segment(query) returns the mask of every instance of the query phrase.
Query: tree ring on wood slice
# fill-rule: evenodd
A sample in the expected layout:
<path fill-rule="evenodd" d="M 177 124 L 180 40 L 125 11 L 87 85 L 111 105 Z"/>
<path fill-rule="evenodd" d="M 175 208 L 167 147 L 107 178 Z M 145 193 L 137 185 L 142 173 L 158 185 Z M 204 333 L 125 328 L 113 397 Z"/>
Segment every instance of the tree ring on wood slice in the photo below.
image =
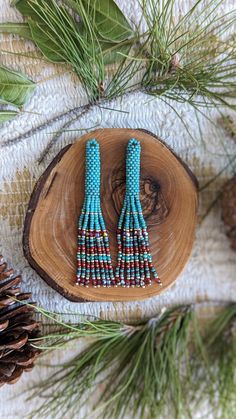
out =
<path fill-rule="evenodd" d="M 32 194 L 26 215 L 23 238 L 24 253 L 30 264 L 45 281 L 70 301 L 121 301 L 142 300 L 159 294 L 172 285 L 183 269 L 190 255 L 194 239 L 197 219 L 197 181 L 188 167 L 160 140 L 149 132 L 143 130 L 123 129 L 100 129 L 84 135 L 73 144 L 65 147 L 54 159 L 39 180 Z M 133 137 L 141 141 L 141 202 L 148 229 L 153 262 L 163 283 L 162 287 L 155 283 L 145 288 L 88 288 L 76 286 L 77 219 L 80 213 L 84 197 L 85 142 L 91 138 L 95 138 L 100 142 L 101 162 L 101 201 L 103 213 L 109 237 L 113 264 L 116 265 L 116 229 L 125 191 L 125 153 L 128 140 Z"/>

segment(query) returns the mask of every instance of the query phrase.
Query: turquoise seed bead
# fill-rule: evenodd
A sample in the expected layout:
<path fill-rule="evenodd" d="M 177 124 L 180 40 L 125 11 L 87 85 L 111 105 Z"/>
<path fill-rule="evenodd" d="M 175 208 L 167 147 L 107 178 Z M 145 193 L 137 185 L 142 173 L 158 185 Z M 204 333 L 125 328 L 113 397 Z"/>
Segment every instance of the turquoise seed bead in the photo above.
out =
<path fill-rule="evenodd" d="M 100 150 L 98 142 L 94 139 L 90 139 L 86 144 L 85 180 L 85 195 L 83 207 L 78 222 L 78 239 L 77 262 L 78 266 L 77 271 L 77 284 L 84 286 L 91 284 L 98 287 L 103 286 L 108 286 L 115 284 L 113 271 L 110 254 L 109 242 L 101 209 L 100 200 Z"/>
<path fill-rule="evenodd" d="M 117 265 L 115 273 L 115 277 L 118 285 L 129 287 L 130 286 L 144 287 L 151 284 L 151 275 L 156 278 L 158 283 L 161 284 L 156 271 L 152 263 L 152 259 L 149 250 L 149 242 L 146 224 L 143 215 L 139 196 L 140 192 L 140 159 L 141 149 L 140 142 L 133 138 L 129 142 L 127 147 L 126 162 L 126 191 L 123 205 L 118 223 L 117 236 L 117 245 L 118 249 L 117 258 Z"/>

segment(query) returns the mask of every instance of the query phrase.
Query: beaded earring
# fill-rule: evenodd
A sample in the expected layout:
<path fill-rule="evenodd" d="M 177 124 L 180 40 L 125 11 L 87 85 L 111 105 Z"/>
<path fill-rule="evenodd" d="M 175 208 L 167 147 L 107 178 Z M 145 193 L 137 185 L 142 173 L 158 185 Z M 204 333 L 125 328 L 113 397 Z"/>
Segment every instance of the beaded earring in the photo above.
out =
<path fill-rule="evenodd" d="M 95 287 L 109 287 L 115 284 L 113 269 L 112 267 L 108 237 L 101 209 L 100 198 L 100 151 L 98 143 L 94 138 L 86 142 L 86 157 L 85 180 L 85 197 L 81 213 L 78 222 L 78 239 L 77 262 L 77 284 L 88 287 L 90 284 Z"/>
<path fill-rule="evenodd" d="M 118 224 L 117 235 L 118 254 L 117 261 L 117 265 L 115 273 L 116 284 L 125 287 L 144 287 L 151 284 L 151 277 L 153 277 L 158 284 L 162 285 L 152 261 L 149 248 L 149 241 L 147 229 L 143 214 L 139 196 L 140 192 L 140 159 L 141 147 L 139 141 L 133 138 L 129 142 L 127 147 L 126 162 L 126 191 L 123 206 Z"/>

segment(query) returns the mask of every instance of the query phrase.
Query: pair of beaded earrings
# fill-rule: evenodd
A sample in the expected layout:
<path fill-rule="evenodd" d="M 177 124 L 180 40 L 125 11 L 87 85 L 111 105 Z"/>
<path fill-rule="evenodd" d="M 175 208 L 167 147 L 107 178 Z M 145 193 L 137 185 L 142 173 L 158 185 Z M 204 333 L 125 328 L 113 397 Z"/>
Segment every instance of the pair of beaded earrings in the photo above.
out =
<path fill-rule="evenodd" d="M 147 228 L 143 215 L 139 196 L 140 192 L 140 159 L 141 147 L 139 141 L 133 138 L 128 143 L 126 157 L 126 191 L 123 206 L 118 223 L 117 234 L 117 242 L 118 250 L 117 265 L 114 272 L 112 265 L 110 252 L 109 241 L 101 208 L 100 197 L 100 150 L 98 142 L 94 139 L 88 140 L 86 144 L 85 194 L 84 202 L 78 224 L 77 274 L 77 284 L 81 286 L 106 287 L 116 286 L 129 287 L 144 287 L 151 284 L 151 276 L 161 286 L 161 282 L 153 265 L 149 247 L 149 242 Z"/>

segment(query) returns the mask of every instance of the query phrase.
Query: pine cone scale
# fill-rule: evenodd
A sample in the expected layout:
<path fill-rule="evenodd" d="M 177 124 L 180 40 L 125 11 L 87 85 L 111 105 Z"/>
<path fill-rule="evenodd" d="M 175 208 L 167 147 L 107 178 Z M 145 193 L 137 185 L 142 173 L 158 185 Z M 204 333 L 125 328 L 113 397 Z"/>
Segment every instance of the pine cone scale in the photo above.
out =
<path fill-rule="evenodd" d="M 11 335 L 10 333 L 9 339 L 11 340 L 7 341 L 1 345 L 0 346 L 0 350 L 16 349 L 20 349 L 21 348 L 27 343 L 28 339 L 28 335 L 27 333 L 23 333 L 23 334 L 13 340 L 12 341 L 12 336 L 14 339 L 14 335 Z"/>
<path fill-rule="evenodd" d="M 31 293 L 24 293 L 18 294 L 14 292 L 7 292 L 6 295 L 4 291 L 2 298 L 1 296 L 0 299 L 0 309 L 1 307 L 5 307 L 11 305 L 12 305 L 15 303 L 13 299 L 11 298 L 15 295 L 17 295 L 17 300 L 19 301 L 23 301 L 26 300 L 31 297 Z"/>
<path fill-rule="evenodd" d="M 34 367 L 34 362 L 40 351 L 32 346 L 29 341 L 30 338 L 37 338 L 39 334 L 39 323 L 34 319 L 35 303 L 26 304 L 25 302 L 31 298 L 31 292 L 22 292 L 20 287 L 21 279 L 20 275 L 14 276 L 14 269 L 8 269 L 6 264 L 0 256 L 0 386 L 6 384 L 14 384 L 20 377 L 24 371 L 29 371 Z"/>
<path fill-rule="evenodd" d="M 1 297 L 0 300 L 0 308 L 2 308 L 8 306 L 10 303 L 11 305 L 12 299 L 6 296 L 3 297 Z"/>
<path fill-rule="evenodd" d="M 4 256 L 0 255 L 0 264 L 1 262 L 0 269 L 0 279 L 4 279 L 2 278 L 9 276 L 14 273 L 14 270 L 11 268 L 7 270 L 7 263 L 3 261 L 3 257 Z"/>
<path fill-rule="evenodd" d="M 21 313 L 26 313 L 29 311 L 34 311 L 34 307 L 30 305 L 31 306 L 22 305 L 18 305 L 20 306 L 14 307 L 12 309 L 6 310 L 5 308 L 1 310 L 5 312 L 2 315 L 0 312 L 0 321 L 2 321 L 10 319 L 16 316 Z"/>
<path fill-rule="evenodd" d="M 39 328 L 40 324 L 41 323 L 34 321 L 33 319 L 31 320 L 30 320 L 26 323 L 22 322 L 17 325 L 17 326 L 13 329 L 17 331 L 18 330 L 29 331 L 27 332 L 32 331 Z"/>
<path fill-rule="evenodd" d="M 13 374 L 9 377 L 3 374 L 0 374 L 0 386 L 4 385 L 5 383 L 9 384 L 13 384 L 17 382 L 20 377 L 22 373 L 22 368 L 20 366 L 16 366 L 12 373 Z"/>
<path fill-rule="evenodd" d="M 37 358 L 38 352 L 28 349 L 28 351 L 26 351 L 23 353 L 19 352 L 17 355 L 17 365 L 24 366 L 30 366 L 35 360 Z M 7 363 L 15 363 L 16 361 L 15 355 L 11 353 L 10 354 L 4 357 L 1 361 L 2 364 Z"/>
<path fill-rule="evenodd" d="M 0 276 L 0 281 L 5 280 L 5 279 L 11 277 L 9 276 L 13 275 L 14 271 L 13 269 L 10 269 L 6 271 L 1 271 Z"/>
<path fill-rule="evenodd" d="M 21 277 L 19 276 L 14 278 L 13 278 L 6 281 L 5 280 L 3 284 L 0 283 L 0 291 L 1 293 L 9 288 L 14 287 L 12 286 L 18 285 L 21 281 Z M 6 278 L 2 278 L 1 281 L 2 281 Z"/>
<path fill-rule="evenodd" d="M 7 377 L 11 377 L 11 376 L 15 369 L 15 364 L 10 364 L 10 363 L 8 364 L 1 364 L 0 369 L 0 376 L 2 375 Z"/>
<path fill-rule="evenodd" d="M 9 324 L 9 321 L 7 320 L 5 321 L 0 321 L 0 332 L 1 332 L 7 328 Z"/>
<path fill-rule="evenodd" d="M 226 232 L 231 242 L 231 245 L 232 249 L 236 251 L 236 175 L 228 181 L 224 188 L 221 201 L 222 214 L 222 218 L 225 224 L 226 228 Z"/>
<path fill-rule="evenodd" d="M 2 264 L 1 263 L 0 265 L 0 275 L 1 273 L 6 271 L 7 265 L 4 261 Z M 4 258 L 2 257 L 4 256 L 0 255 L 0 264 L 2 260 Z M 1 279 L 1 276 L 0 277 Z"/>

